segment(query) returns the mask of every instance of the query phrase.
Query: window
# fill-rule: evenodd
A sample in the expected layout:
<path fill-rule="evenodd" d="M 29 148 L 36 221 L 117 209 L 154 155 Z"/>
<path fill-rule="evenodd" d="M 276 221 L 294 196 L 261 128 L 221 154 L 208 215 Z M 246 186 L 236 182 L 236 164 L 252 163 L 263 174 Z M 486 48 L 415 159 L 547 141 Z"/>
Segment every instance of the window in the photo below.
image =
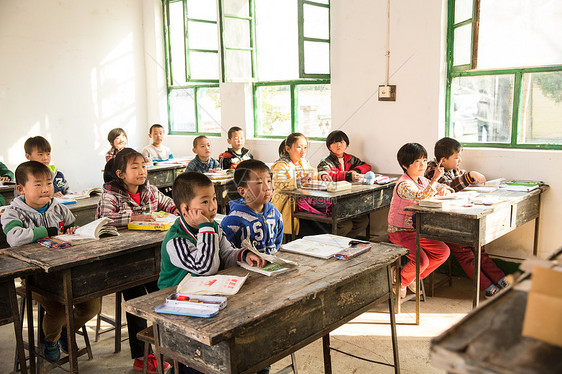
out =
<path fill-rule="evenodd" d="M 218 84 L 219 80 L 219 62 L 217 12 L 215 0 L 172 0 L 163 2 L 164 12 L 164 31 L 166 44 L 167 78 L 169 118 L 169 133 L 174 134 L 202 133 L 214 135 L 220 135 L 220 100 Z"/>
<path fill-rule="evenodd" d="M 562 42 L 558 35 L 562 32 L 562 2 L 543 0 L 449 0 L 449 16 L 447 50 L 448 79 L 446 101 L 446 134 L 456 138 L 468 146 L 478 146 L 526 148 L 562 149 L 562 127 L 559 120 L 562 114 Z"/>
<path fill-rule="evenodd" d="M 296 0 L 288 1 L 266 0 L 255 0 L 255 10 L 257 78 L 254 84 L 254 103 L 255 137 L 265 137 L 282 138 L 295 131 L 301 132 L 312 138 L 322 139 L 328 134 L 331 128 L 330 61 L 329 51 L 330 45 L 329 0 Z"/>

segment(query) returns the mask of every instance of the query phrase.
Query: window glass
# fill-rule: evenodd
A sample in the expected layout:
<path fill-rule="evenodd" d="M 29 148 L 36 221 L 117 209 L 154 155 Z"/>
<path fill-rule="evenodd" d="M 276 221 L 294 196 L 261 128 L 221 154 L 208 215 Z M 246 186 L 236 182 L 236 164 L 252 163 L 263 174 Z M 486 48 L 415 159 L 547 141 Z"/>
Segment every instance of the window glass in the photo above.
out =
<path fill-rule="evenodd" d="M 170 111 L 170 126 L 172 131 L 181 132 L 196 132 L 195 110 L 194 89 L 176 89 L 171 91 L 169 95 Z"/>
<path fill-rule="evenodd" d="M 291 99 L 290 86 L 285 85 L 281 86 L 261 86 L 256 88 L 257 109 L 258 121 L 259 125 L 257 131 L 258 135 L 269 135 L 286 136 L 292 132 L 291 127 Z"/>
<path fill-rule="evenodd" d="M 326 137 L 331 130 L 331 102 L 330 85 L 297 85 L 298 114 L 297 121 L 297 127 L 298 131 L 303 133 L 310 137 Z"/>

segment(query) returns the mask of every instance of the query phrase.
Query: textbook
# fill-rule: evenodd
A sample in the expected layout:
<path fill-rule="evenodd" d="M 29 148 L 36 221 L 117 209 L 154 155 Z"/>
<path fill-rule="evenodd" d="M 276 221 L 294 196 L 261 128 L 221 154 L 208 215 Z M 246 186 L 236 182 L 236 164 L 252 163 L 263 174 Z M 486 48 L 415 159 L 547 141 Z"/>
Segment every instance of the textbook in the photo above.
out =
<path fill-rule="evenodd" d="M 172 224 L 177 220 L 178 216 L 166 212 L 161 211 L 157 212 L 152 212 L 151 214 L 156 221 L 133 221 L 129 222 L 127 226 L 129 230 L 141 230 L 164 231 L 169 230 Z"/>
<path fill-rule="evenodd" d="M 68 195 L 64 195 L 61 197 L 54 197 L 55 200 L 60 204 L 65 205 L 76 204 L 77 202 L 74 198 L 70 197 L 66 196 Z"/>
<path fill-rule="evenodd" d="M 514 180 L 509 181 L 504 181 L 500 184 L 499 188 L 503 190 L 519 192 L 529 192 L 533 190 L 537 189 L 544 184 L 542 181 L 515 180 Z"/>
<path fill-rule="evenodd" d="M 241 244 L 243 249 L 247 249 L 258 256 L 264 259 L 268 262 L 265 266 L 260 268 L 252 266 L 246 263 L 247 262 L 237 261 L 238 265 L 245 269 L 264 275 L 269 276 L 289 271 L 295 269 L 298 264 L 296 262 L 280 258 L 274 255 L 271 255 L 259 252 L 251 243 L 248 239 L 244 239 Z"/>
<path fill-rule="evenodd" d="M 80 199 L 84 199 L 97 195 L 101 194 L 102 191 L 100 187 L 92 187 L 94 188 L 85 189 L 80 191 L 68 193 L 69 194 L 64 195 L 64 197 L 70 198 L 78 200 Z"/>
<path fill-rule="evenodd" d="M 220 171 L 216 172 L 209 172 L 203 173 L 211 179 L 211 181 L 231 180 L 233 179 L 233 174 L 229 173 L 225 171 Z"/>
<path fill-rule="evenodd" d="M 180 294 L 174 293 L 166 298 L 166 302 L 155 307 L 155 312 L 159 313 L 190 316 L 195 317 L 208 318 L 212 317 L 225 307 L 227 303 L 226 297 Z"/>
<path fill-rule="evenodd" d="M 237 293 L 244 283 L 248 276 L 248 275 L 243 277 L 230 275 L 197 276 L 192 276 L 189 272 L 179 284 L 178 284 L 176 292 L 180 294 L 207 295 L 233 295 Z"/>
<path fill-rule="evenodd" d="M 288 252 L 310 256 L 324 259 L 328 259 L 332 257 L 337 253 L 349 247 L 349 242 L 354 240 L 351 238 L 329 234 L 322 234 L 318 235 L 306 236 L 288 243 L 281 245 L 281 249 Z"/>
<path fill-rule="evenodd" d="M 107 235 L 118 236 L 119 234 L 117 230 L 114 226 L 109 225 L 110 219 L 106 217 L 104 217 L 77 228 L 74 234 L 64 234 L 54 237 L 61 240 L 68 241 L 84 239 L 99 239 L 101 235 Z"/>

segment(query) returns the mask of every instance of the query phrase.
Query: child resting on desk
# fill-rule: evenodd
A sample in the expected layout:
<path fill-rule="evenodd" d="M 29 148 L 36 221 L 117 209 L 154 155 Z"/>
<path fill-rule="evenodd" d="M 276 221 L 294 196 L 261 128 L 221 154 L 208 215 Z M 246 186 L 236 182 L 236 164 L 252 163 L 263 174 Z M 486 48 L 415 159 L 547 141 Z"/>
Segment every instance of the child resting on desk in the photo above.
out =
<path fill-rule="evenodd" d="M 107 163 L 112 158 L 116 157 L 117 153 L 123 149 L 127 146 L 128 140 L 127 136 L 125 132 L 122 128 L 113 128 L 108 134 L 108 141 L 111 146 L 110 150 L 107 152 L 105 158 Z"/>
<path fill-rule="evenodd" d="M 160 211 L 178 214 L 176 207 L 171 198 L 164 195 L 154 186 L 146 184 L 147 176 L 146 165 L 143 155 L 130 148 L 125 148 L 106 164 L 104 171 L 104 178 L 107 179 L 97 207 L 96 218 L 105 217 L 109 218 L 113 226 L 124 226 L 133 221 L 151 221 L 155 220 L 149 213 Z M 134 360 L 132 368 L 136 371 L 142 371 L 143 363 L 144 343 L 137 339 L 137 333 L 146 328 L 147 324 L 145 319 L 127 313 L 126 315 L 131 356 Z M 122 291 L 123 299 L 128 300 L 159 290 L 155 281 Z M 155 359 L 153 354 L 149 358 L 148 367 L 150 372 L 156 372 Z M 163 365 L 164 371 L 169 369 L 170 365 L 166 361 Z"/>
<path fill-rule="evenodd" d="M 53 192 L 52 173 L 46 165 L 36 161 L 29 161 L 21 164 L 16 168 L 15 177 L 19 196 L 14 199 L 1 217 L 2 226 L 10 246 L 17 246 L 31 243 L 39 239 L 64 233 L 71 234 L 77 229 L 74 224 L 75 218 L 68 208 L 53 199 Z M 65 308 L 63 304 L 34 294 L 34 298 L 38 297 L 38 301 L 44 308 L 46 312 L 42 327 L 45 335 L 44 354 L 46 359 L 50 361 L 59 361 L 61 348 L 66 354 L 68 350 L 67 334 L 63 329 L 66 323 Z M 100 311 L 100 299 L 96 298 L 85 302 L 74 305 L 75 332 Z"/>
<path fill-rule="evenodd" d="M 211 145 L 209 140 L 206 136 L 202 135 L 196 137 L 193 141 L 193 151 L 196 155 L 194 159 L 189 162 L 186 168 L 186 172 L 190 171 L 194 171 L 202 173 L 213 171 L 221 168 L 218 161 L 211 157 Z"/>
<path fill-rule="evenodd" d="M 408 206 L 416 204 L 420 200 L 428 198 L 437 194 L 444 195 L 452 191 L 449 187 L 437 182 L 445 171 L 438 165 L 433 179 L 429 180 L 423 176 L 427 166 L 427 152 L 423 146 L 417 143 L 407 143 L 398 150 L 397 159 L 404 173 L 396 183 L 391 202 L 388 218 L 388 233 L 390 241 L 409 250 L 407 257 L 410 261 L 404 266 L 401 272 L 401 283 L 400 296 L 405 297 L 408 288 L 415 293 L 416 287 L 415 279 L 416 275 L 416 234 L 413 219 L 413 212 L 404 210 Z M 420 238 L 420 279 L 424 279 L 449 258 L 450 251 L 447 245 L 440 241 Z"/>
<path fill-rule="evenodd" d="M 265 260 L 246 250 L 234 248 L 227 239 L 219 225 L 214 220 L 217 210 L 217 204 L 214 186 L 212 182 L 206 175 L 196 172 L 187 172 L 180 175 L 175 179 L 172 189 L 173 198 L 181 213 L 180 217 L 172 226 L 166 235 L 162 244 L 161 257 L 161 269 L 158 284 L 160 289 L 175 286 L 189 273 L 193 275 L 212 275 L 225 268 L 235 266 L 237 261 L 244 261 L 253 266 L 264 267 Z M 180 373 L 199 373 L 199 371 L 181 365 Z"/>
<path fill-rule="evenodd" d="M 253 157 L 249 150 L 244 147 L 245 142 L 244 131 L 239 127 L 233 126 L 228 131 L 228 137 L 227 141 L 230 146 L 227 150 L 219 155 L 219 162 L 222 169 L 235 169 L 239 163 L 245 160 L 253 159 Z"/>
<path fill-rule="evenodd" d="M 305 158 L 308 148 L 308 139 L 302 133 L 292 133 L 279 145 L 279 159 L 272 165 L 274 190 L 272 197 L 272 203 L 282 214 L 284 225 L 284 232 L 291 235 L 291 211 L 293 208 L 289 196 L 281 194 L 280 191 L 285 190 L 294 190 L 315 177 L 316 172 Z M 299 237 L 330 232 L 329 226 L 325 224 L 315 221 L 295 218 L 294 221 L 295 232 Z"/>
<path fill-rule="evenodd" d="M 51 159 L 51 145 L 43 136 L 37 136 L 35 137 L 28 138 L 24 144 L 25 156 L 29 161 L 37 161 L 42 163 L 48 167 L 53 174 L 54 197 L 60 197 L 68 193 L 69 189 L 69 185 L 62 172 L 57 169 L 55 165 L 50 165 Z"/>
<path fill-rule="evenodd" d="M 141 152 L 145 158 L 157 162 L 166 161 L 173 158 L 170 148 L 163 144 L 165 133 L 163 126 L 159 124 L 155 124 L 150 127 L 149 132 L 149 136 L 152 140 L 152 144 L 148 145 L 143 148 Z"/>
<path fill-rule="evenodd" d="M 428 162 L 428 167 L 425 173 L 426 178 L 433 178 L 436 168 L 439 161 L 445 172 L 438 180 L 438 182 L 449 186 L 456 192 L 460 191 L 472 183 L 477 183 L 481 184 L 486 182 L 485 177 L 480 173 L 475 171 L 467 172 L 459 168 L 461 157 L 462 145 L 456 139 L 445 137 L 436 142 L 434 150 L 436 160 Z M 509 286 L 509 282 L 503 273 L 481 247 L 481 263 L 480 288 L 485 291 L 486 297 L 490 297 L 496 294 L 500 289 Z M 473 247 L 451 243 L 447 243 L 452 254 L 459 263 L 467 276 L 472 280 L 474 279 L 474 265 L 475 263 Z"/>
<path fill-rule="evenodd" d="M 319 177 L 324 180 L 342 181 L 355 182 L 359 180 L 360 174 L 364 174 L 371 170 L 371 166 L 358 158 L 345 152 L 349 144 L 349 138 L 342 130 L 334 130 L 326 137 L 326 146 L 331 153 L 318 164 Z M 365 232 L 369 221 L 365 216 L 360 216 L 355 218 L 338 223 L 338 235 L 355 237 Z"/>
<path fill-rule="evenodd" d="M 261 161 L 252 159 L 241 162 L 236 169 L 234 175 L 234 182 L 242 199 L 230 201 L 230 214 L 222 220 L 221 225 L 228 239 L 234 246 L 239 248 L 244 239 L 248 239 L 258 251 L 268 254 L 272 254 L 278 251 L 283 239 L 283 221 L 280 213 L 270 201 L 272 194 L 272 187 L 271 172 L 268 166 Z"/>

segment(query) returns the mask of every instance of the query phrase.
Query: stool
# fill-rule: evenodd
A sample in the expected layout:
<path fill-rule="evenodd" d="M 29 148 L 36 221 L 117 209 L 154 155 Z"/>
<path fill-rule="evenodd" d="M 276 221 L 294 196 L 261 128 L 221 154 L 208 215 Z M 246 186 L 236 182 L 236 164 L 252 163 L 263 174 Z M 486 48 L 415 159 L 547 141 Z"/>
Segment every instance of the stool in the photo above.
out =
<path fill-rule="evenodd" d="M 443 279 L 438 282 L 435 281 L 435 271 L 431 273 L 430 278 L 430 296 L 433 297 L 435 288 L 444 284 L 448 283 L 451 288 L 453 284 L 452 271 L 452 264 L 451 259 L 452 253 L 446 260 L 448 268 L 447 277 L 448 278 Z"/>
<path fill-rule="evenodd" d="M 154 345 L 155 343 L 153 326 L 148 326 L 148 327 L 137 333 L 137 339 L 144 342 L 143 367 L 143 374 L 147 374 L 148 365 L 148 361 L 149 349 L 150 345 Z M 179 373 L 179 366 L 177 361 L 173 359 L 174 373 Z"/>
<path fill-rule="evenodd" d="M 115 344 L 114 353 L 119 353 L 121 350 L 121 329 L 116 329 L 116 326 L 120 325 L 122 329 L 127 323 L 121 323 L 122 317 L 121 319 L 122 311 L 121 309 L 122 293 L 119 291 L 115 293 L 115 319 L 101 313 L 101 309 L 97 316 L 95 332 L 95 337 L 94 341 L 97 342 L 101 334 L 115 330 Z M 101 320 L 107 323 L 111 326 L 105 329 L 101 329 Z"/>
<path fill-rule="evenodd" d="M 81 331 L 77 331 L 76 333 L 83 336 L 85 347 L 77 351 L 77 357 L 87 354 L 90 361 L 93 357 L 93 355 L 89 338 L 87 332 L 86 327 L 82 325 Z M 42 322 L 45 311 L 39 302 L 38 305 L 37 317 L 38 321 L 37 326 L 37 335 L 39 338 L 38 342 L 42 343 L 44 339 L 44 336 L 42 328 Z M 25 313 L 26 297 L 26 291 L 25 286 L 21 286 L 16 289 L 16 293 L 21 297 L 21 304 L 19 312 L 20 314 L 20 321 L 23 328 L 23 318 Z M 69 362 L 69 356 L 66 356 L 59 359 L 57 362 L 53 363 L 53 367 L 49 369 L 49 370 Z M 16 349 L 14 360 L 14 372 L 19 371 L 19 356 Z M 38 348 L 42 345 L 39 344 L 39 347 L 35 347 L 36 356 L 44 359 L 42 351 Z M 29 342 L 24 342 L 24 348 L 29 350 Z M 38 366 L 38 371 L 40 370 Z"/>

